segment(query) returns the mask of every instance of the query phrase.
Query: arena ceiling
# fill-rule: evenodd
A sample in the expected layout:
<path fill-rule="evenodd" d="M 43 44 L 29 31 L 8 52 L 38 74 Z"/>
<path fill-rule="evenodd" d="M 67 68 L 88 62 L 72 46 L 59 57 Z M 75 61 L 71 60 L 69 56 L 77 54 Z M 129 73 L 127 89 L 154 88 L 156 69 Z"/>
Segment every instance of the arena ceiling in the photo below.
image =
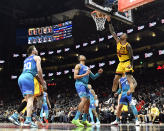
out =
<path fill-rule="evenodd" d="M 62 12 L 74 9 L 87 10 L 89 10 L 85 7 L 84 2 L 84 0 L 1 0 L 0 9 L 0 14 L 3 14 L 11 16 L 17 19 L 33 18 L 45 16 L 49 16 L 58 13 L 62 13 Z M 164 15 L 164 10 L 163 12 L 164 5 L 164 1 L 162 0 L 156 0 L 156 1 L 152 3 L 141 7 L 135 10 L 134 11 L 136 19 L 138 22 L 147 20 L 148 18 L 151 19 L 159 15 Z M 139 18 L 143 17 L 142 18 L 142 19 Z"/>

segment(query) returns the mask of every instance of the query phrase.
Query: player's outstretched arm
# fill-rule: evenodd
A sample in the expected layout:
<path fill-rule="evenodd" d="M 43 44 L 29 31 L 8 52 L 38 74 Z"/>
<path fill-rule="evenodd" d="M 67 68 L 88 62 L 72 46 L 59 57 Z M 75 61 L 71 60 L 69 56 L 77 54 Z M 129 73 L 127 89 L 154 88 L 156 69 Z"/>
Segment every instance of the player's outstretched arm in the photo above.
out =
<path fill-rule="evenodd" d="M 91 71 L 90 70 L 89 68 L 88 70 L 85 74 L 79 75 L 78 75 L 80 68 L 81 68 L 79 64 L 78 63 L 75 67 L 74 72 L 74 79 L 79 79 L 85 76 L 90 74 Z"/>
<path fill-rule="evenodd" d="M 128 52 L 130 59 L 131 65 L 133 68 L 133 50 L 130 44 L 128 44 L 127 47 Z"/>
<path fill-rule="evenodd" d="M 97 79 L 100 75 L 101 74 L 103 73 L 103 69 L 99 69 L 98 72 L 99 73 L 93 74 L 92 71 L 89 75 L 93 80 Z"/>
<path fill-rule="evenodd" d="M 106 15 L 107 20 L 109 23 L 109 28 L 110 32 L 115 40 L 116 40 L 116 43 L 119 43 L 120 40 L 118 36 L 116 35 L 113 25 L 112 25 L 110 16 L 108 16 Z"/>

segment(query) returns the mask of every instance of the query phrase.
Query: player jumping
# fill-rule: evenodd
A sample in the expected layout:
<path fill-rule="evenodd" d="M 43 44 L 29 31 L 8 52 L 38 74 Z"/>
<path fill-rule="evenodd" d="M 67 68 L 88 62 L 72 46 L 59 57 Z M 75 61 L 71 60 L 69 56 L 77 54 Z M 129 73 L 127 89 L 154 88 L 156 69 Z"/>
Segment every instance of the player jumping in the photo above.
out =
<path fill-rule="evenodd" d="M 132 75 L 133 70 L 134 72 L 133 67 L 133 51 L 131 46 L 127 41 L 127 35 L 128 34 L 124 33 L 119 37 L 121 38 L 117 37 L 117 36 L 114 30 L 113 26 L 111 22 L 110 16 L 106 16 L 107 20 L 109 23 L 109 28 L 110 32 L 115 40 L 116 40 L 117 46 L 117 54 L 119 61 L 118 68 L 117 66 L 116 72 L 115 79 L 114 77 L 112 91 L 115 92 L 116 92 L 118 85 L 118 81 L 121 77 L 123 73 L 126 73 L 127 79 L 129 83 L 130 87 L 130 90 L 126 93 L 130 94 L 132 93 L 134 88 L 134 83 L 133 85 L 134 81 L 135 81 L 133 76 Z"/>
<path fill-rule="evenodd" d="M 82 55 L 80 55 L 78 59 L 80 63 L 75 66 L 74 75 L 74 79 L 76 80 L 75 84 L 76 90 L 78 94 L 81 99 L 81 101 L 79 105 L 78 106 L 78 110 L 73 120 L 72 121 L 73 124 L 79 127 L 84 127 L 84 125 L 88 126 L 92 126 L 91 125 L 87 120 L 87 116 L 89 109 L 89 91 L 88 87 L 89 77 L 90 77 L 94 80 L 100 76 L 100 74 L 104 71 L 101 69 L 99 69 L 97 74 L 96 72 L 95 76 L 90 70 L 89 67 L 88 67 L 85 65 L 86 57 Z M 80 115 L 84 110 L 83 119 L 81 123 L 80 123 L 79 119 Z"/>

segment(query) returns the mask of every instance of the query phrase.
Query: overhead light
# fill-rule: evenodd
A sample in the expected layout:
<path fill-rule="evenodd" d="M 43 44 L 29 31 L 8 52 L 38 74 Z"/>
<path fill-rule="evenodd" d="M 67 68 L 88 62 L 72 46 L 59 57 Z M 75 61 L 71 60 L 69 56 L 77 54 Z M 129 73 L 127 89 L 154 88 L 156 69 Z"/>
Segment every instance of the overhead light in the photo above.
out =
<path fill-rule="evenodd" d="M 97 46 L 95 49 L 96 52 L 99 50 Z"/>
<path fill-rule="evenodd" d="M 2 64 L 6 62 L 4 60 L 0 60 L 0 64 Z"/>
<path fill-rule="evenodd" d="M 41 59 L 44 61 L 46 61 L 46 58 L 44 57 Z"/>
<path fill-rule="evenodd" d="M 138 35 L 136 39 L 137 41 L 141 41 L 139 40 L 141 39 Z"/>
<path fill-rule="evenodd" d="M 74 54 L 77 56 L 79 56 L 79 54 Z"/>
<path fill-rule="evenodd" d="M 153 37 L 157 36 L 156 35 L 153 31 L 152 36 Z"/>
<path fill-rule="evenodd" d="M 57 57 L 60 59 L 62 59 L 62 56 Z"/>
<path fill-rule="evenodd" d="M 107 49 L 108 48 L 111 46 L 107 45 Z"/>

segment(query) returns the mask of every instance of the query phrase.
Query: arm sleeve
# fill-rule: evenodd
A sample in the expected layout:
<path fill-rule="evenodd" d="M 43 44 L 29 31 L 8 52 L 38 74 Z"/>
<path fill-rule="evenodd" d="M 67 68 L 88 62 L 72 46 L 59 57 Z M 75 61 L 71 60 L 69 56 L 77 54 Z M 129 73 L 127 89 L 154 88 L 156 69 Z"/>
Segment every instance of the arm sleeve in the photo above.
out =
<path fill-rule="evenodd" d="M 121 88 L 119 88 L 117 92 L 117 94 L 121 94 Z"/>
<path fill-rule="evenodd" d="M 91 72 L 89 75 L 93 80 L 97 79 L 100 75 L 101 74 L 97 73 L 95 75 Z"/>

